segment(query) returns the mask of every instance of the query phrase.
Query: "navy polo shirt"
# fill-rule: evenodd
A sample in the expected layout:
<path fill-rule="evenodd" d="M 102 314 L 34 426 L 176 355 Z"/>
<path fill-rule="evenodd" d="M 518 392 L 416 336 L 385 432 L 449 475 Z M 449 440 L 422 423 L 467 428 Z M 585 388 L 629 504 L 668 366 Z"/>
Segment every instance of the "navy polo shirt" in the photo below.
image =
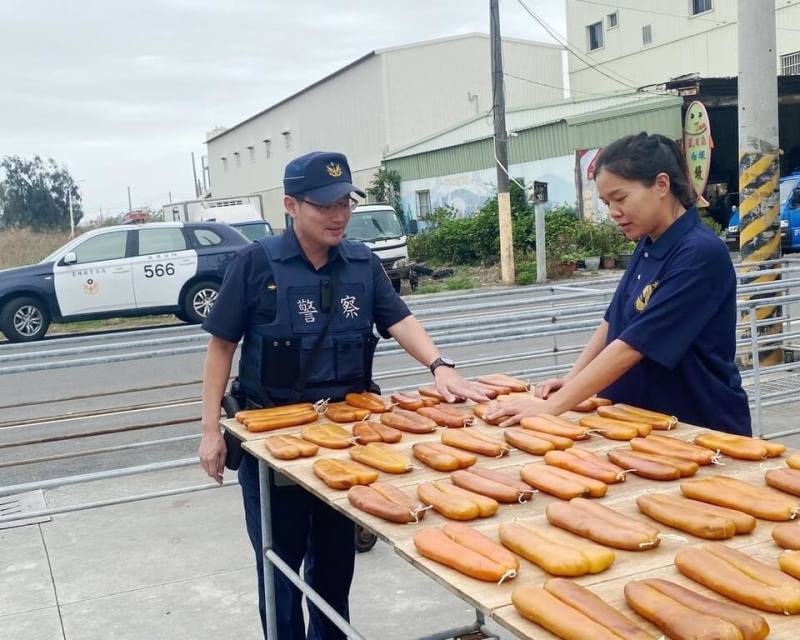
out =
<path fill-rule="evenodd" d="M 214 307 L 202 325 L 204 330 L 217 337 L 232 342 L 240 342 L 248 327 L 273 322 L 277 307 L 275 288 L 267 286 L 273 282 L 271 267 L 265 253 L 259 243 L 254 242 L 237 253 L 227 270 Z M 389 338 L 386 330 L 412 313 L 394 289 L 377 256 L 372 254 L 371 266 L 374 286 L 373 305 L 373 316 L 377 329 L 383 337 Z M 310 270 L 321 273 L 330 273 L 334 261 L 343 259 L 339 246 L 330 249 L 328 262 L 317 271 L 305 255 L 293 230 L 290 226 L 281 236 L 281 252 L 285 259 L 301 260 Z"/>
<path fill-rule="evenodd" d="M 609 326 L 607 344 L 618 338 L 643 355 L 644 359 L 600 394 L 614 401 L 675 415 L 684 422 L 737 434 L 751 435 L 751 424 L 748 402 L 735 361 L 736 321 L 736 277 L 729 255 L 722 241 L 700 221 L 694 207 L 681 216 L 654 242 L 648 237 L 641 240 L 605 314 Z"/>

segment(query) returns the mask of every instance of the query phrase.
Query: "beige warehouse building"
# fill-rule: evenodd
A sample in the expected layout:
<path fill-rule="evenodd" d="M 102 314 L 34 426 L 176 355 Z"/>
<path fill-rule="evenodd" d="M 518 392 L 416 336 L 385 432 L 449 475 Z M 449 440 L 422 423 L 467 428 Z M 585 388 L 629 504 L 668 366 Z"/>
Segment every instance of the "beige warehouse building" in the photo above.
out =
<path fill-rule="evenodd" d="M 343 68 L 232 127 L 209 132 L 207 143 L 209 175 L 213 197 L 253 194 L 262 195 L 265 217 L 277 230 L 285 226 L 282 198 L 282 178 L 284 166 L 292 158 L 315 149 L 343 151 L 349 158 L 357 186 L 368 186 L 385 156 L 448 127 L 488 112 L 492 105 L 489 37 L 484 34 L 468 34 L 454 37 L 373 51 Z M 558 46 L 524 40 L 504 39 L 503 46 L 507 109 L 557 100 L 563 96 L 562 51 Z"/>

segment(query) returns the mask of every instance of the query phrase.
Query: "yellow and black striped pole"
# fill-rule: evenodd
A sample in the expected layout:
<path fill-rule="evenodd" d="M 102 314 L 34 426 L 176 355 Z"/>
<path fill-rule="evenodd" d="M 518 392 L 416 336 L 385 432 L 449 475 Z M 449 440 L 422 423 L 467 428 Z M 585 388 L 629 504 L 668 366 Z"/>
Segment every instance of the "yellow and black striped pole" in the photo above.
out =
<path fill-rule="evenodd" d="M 739 56 L 738 93 L 739 147 L 740 246 L 743 271 L 753 275 L 742 280 L 746 284 L 768 284 L 779 279 L 776 273 L 759 273 L 781 265 L 760 263 L 781 258 L 779 203 L 779 154 L 775 0 L 766 0 L 762 2 L 739 2 L 737 8 Z M 782 333 L 782 323 L 757 322 L 781 316 L 781 307 L 775 304 L 756 308 L 755 320 L 749 312 L 744 312 L 741 319 L 751 328 L 742 337 L 756 339 L 751 335 L 754 328 L 758 336 L 770 336 Z M 783 363 L 783 351 L 779 342 L 771 343 L 750 350 L 753 354 L 757 353 L 760 366 Z M 750 301 L 781 295 L 776 291 L 751 295 Z"/>
<path fill-rule="evenodd" d="M 779 276 L 774 273 L 758 274 L 762 269 L 757 263 L 781 258 L 779 202 L 779 165 L 777 149 L 761 141 L 761 149 L 740 153 L 739 163 L 740 177 L 739 181 L 740 245 L 743 272 L 754 272 L 752 277 L 746 278 L 743 282 L 749 284 L 765 284 L 776 281 Z M 770 344 L 759 348 L 759 363 L 766 366 L 783 363 L 783 352 L 779 344 Z M 781 316 L 781 308 L 777 304 L 756 308 L 756 322 Z M 780 334 L 782 330 L 782 324 L 778 322 L 774 324 L 760 324 L 757 331 L 760 336 Z M 750 300 L 775 297 L 777 292 L 751 295 Z M 742 312 L 742 321 L 751 322 L 750 312 Z M 745 333 L 745 337 L 752 337 L 749 328 Z"/>

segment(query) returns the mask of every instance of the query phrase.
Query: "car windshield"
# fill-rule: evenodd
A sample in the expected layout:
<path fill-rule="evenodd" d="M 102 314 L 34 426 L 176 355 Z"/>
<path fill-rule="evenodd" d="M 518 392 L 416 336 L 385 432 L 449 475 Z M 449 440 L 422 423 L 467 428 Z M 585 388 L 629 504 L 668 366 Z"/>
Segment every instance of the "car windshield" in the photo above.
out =
<path fill-rule="evenodd" d="M 270 227 L 265 223 L 250 223 L 252 224 L 235 225 L 234 228 L 247 238 L 252 241 L 272 235 Z"/>
<path fill-rule="evenodd" d="M 794 190 L 798 185 L 798 180 L 796 179 L 784 180 L 786 181 L 781 182 L 780 187 L 780 203 L 782 207 L 791 195 Z"/>
<path fill-rule="evenodd" d="M 357 211 L 353 213 L 346 229 L 346 237 L 353 240 L 368 241 L 395 239 L 402 237 L 404 233 L 394 209 L 381 209 L 383 210 L 365 211 L 361 212 Z"/>

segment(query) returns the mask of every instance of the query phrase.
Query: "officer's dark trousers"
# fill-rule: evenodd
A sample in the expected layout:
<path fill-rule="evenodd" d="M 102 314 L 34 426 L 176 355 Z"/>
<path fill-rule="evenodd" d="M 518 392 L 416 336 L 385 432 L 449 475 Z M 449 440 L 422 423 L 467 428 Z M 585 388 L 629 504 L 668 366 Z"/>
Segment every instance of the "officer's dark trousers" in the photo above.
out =
<path fill-rule="evenodd" d="M 353 575 L 355 550 L 354 527 L 352 522 L 298 486 L 276 486 L 270 479 L 273 549 L 296 573 L 304 560 L 304 580 L 346 619 L 349 619 L 348 594 Z M 345 636 L 312 604 L 308 602 L 309 616 L 308 636 L 306 636 L 301 606 L 302 594 L 278 570 L 274 568 L 278 639 L 286 640 L 344 640 Z M 259 591 L 259 607 L 262 625 L 265 625 L 265 606 L 263 590 L 263 562 L 259 495 L 258 464 L 255 458 L 245 452 L 238 473 L 243 495 L 247 530 L 256 555 Z"/>

